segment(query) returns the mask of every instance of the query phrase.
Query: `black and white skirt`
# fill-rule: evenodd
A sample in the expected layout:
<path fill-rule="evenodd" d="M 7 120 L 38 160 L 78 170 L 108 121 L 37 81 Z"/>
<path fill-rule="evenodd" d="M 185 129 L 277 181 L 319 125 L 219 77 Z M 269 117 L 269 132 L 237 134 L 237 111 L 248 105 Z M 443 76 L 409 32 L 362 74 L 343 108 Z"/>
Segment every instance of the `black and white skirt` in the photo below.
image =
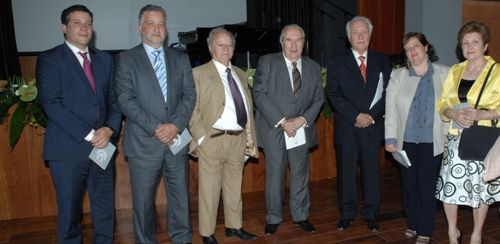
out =
<path fill-rule="evenodd" d="M 460 135 L 454 135 L 448 134 L 445 146 L 441 168 L 437 183 L 436 198 L 445 203 L 470 206 L 477 209 L 481 203 L 489 205 L 500 200 L 500 179 L 488 182 L 483 181 L 482 177 L 484 170 L 484 166 L 483 161 L 465 160 L 461 160 L 458 156 L 458 147 L 460 139 Z"/>

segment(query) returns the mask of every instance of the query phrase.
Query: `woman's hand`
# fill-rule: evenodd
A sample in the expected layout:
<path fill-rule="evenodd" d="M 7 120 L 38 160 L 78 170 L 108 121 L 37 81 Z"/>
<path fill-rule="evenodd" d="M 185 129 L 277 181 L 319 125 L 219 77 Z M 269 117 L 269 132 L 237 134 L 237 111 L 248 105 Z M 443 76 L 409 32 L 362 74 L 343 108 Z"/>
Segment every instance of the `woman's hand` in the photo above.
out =
<path fill-rule="evenodd" d="M 397 151 L 397 148 L 395 144 L 388 144 L 386 145 L 385 146 L 385 150 L 392 153 Z"/>
<path fill-rule="evenodd" d="M 448 117 L 452 119 L 459 125 L 464 128 L 468 128 L 472 125 L 474 121 L 471 117 L 476 115 L 471 115 L 470 108 L 462 108 L 460 109 L 449 109 L 447 113 Z"/>

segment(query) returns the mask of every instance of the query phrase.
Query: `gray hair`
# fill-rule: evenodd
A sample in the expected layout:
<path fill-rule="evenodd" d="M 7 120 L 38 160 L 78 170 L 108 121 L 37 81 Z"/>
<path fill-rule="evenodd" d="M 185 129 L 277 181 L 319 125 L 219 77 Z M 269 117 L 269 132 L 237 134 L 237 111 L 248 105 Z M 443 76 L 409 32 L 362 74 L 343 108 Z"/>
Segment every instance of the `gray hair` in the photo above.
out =
<path fill-rule="evenodd" d="M 141 8 L 139 15 L 139 23 L 142 24 L 143 18 L 144 13 L 147 12 L 160 12 L 166 19 L 166 12 L 161 6 L 149 4 Z"/>
<path fill-rule="evenodd" d="M 235 38 L 233 34 L 231 32 L 226 29 L 222 27 L 217 27 L 213 29 L 209 32 L 209 34 L 207 38 L 207 45 L 210 46 L 213 42 L 214 36 L 218 33 L 228 33 L 231 38 L 233 47 L 235 47 Z"/>
<path fill-rule="evenodd" d="M 302 35 L 302 38 L 305 42 L 305 33 L 303 29 L 303 28 L 296 24 L 289 24 L 285 26 L 284 26 L 281 32 L 279 40 L 282 45 L 284 40 L 284 37 L 285 33 L 290 29 L 297 29 L 301 31 Z"/>
<path fill-rule="evenodd" d="M 367 26 L 369 35 L 371 36 L 373 30 L 373 26 L 371 22 L 367 17 L 361 16 L 355 16 L 355 17 L 348 22 L 347 21 L 346 28 L 347 36 L 350 37 L 351 33 L 351 25 L 355 22 L 360 21 L 364 23 Z"/>

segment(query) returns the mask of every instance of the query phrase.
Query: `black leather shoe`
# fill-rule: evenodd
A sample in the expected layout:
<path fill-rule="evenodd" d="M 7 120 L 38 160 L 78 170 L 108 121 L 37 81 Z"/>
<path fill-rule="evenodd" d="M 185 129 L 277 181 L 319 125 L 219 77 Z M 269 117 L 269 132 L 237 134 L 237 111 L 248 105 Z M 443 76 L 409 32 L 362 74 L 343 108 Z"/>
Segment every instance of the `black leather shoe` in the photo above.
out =
<path fill-rule="evenodd" d="M 225 234 L 227 237 L 231 237 L 236 236 L 243 240 L 253 240 L 257 239 L 257 236 L 248 232 L 241 228 L 240 229 L 226 228 L 225 230 Z"/>
<path fill-rule="evenodd" d="M 307 220 L 308 219 L 302 221 L 296 222 L 294 222 L 294 223 L 305 231 L 311 233 L 316 232 L 316 230 L 314 226 Z"/>
<path fill-rule="evenodd" d="M 215 237 L 216 236 L 212 235 L 208 237 L 202 236 L 202 240 L 203 244 L 218 244 L 218 242 Z"/>
<path fill-rule="evenodd" d="M 351 221 L 350 219 L 342 219 L 338 222 L 337 226 L 337 230 L 344 230 L 348 228 L 349 228 Z"/>
<path fill-rule="evenodd" d="M 266 235 L 270 235 L 274 234 L 277 230 L 279 226 L 279 224 L 267 224 L 265 227 L 265 233 Z"/>
<path fill-rule="evenodd" d="M 365 220 L 366 223 L 368 228 L 373 232 L 378 232 L 379 228 L 379 227 L 378 223 L 374 220 Z"/>

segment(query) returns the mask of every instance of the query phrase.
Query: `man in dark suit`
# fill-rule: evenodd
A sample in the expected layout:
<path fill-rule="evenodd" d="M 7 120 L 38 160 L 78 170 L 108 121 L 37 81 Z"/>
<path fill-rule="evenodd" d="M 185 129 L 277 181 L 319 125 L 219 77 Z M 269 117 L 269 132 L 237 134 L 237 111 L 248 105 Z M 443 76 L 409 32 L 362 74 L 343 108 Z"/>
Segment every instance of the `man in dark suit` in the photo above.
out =
<path fill-rule="evenodd" d="M 334 140 L 336 152 L 336 159 L 338 168 L 339 204 L 341 219 L 337 226 L 338 230 L 346 229 L 357 214 L 356 181 L 358 162 L 360 163 L 363 186 L 364 204 L 362 211 L 362 216 L 370 230 L 378 231 L 379 227 L 377 220 L 380 203 L 378 170 L 380 145 L 384 135 L 383 131 L 384 127 L 383 117 L 385 109 L 385 89 L 389 79 L 391 68 L 388 58 L 383 54 L 368 49 L 373 27 L 369 18 L 357 16 L 347 23 L 346 28 L 348 37 L 352 48 L 335 56 L 329 60 L 327 68 L 327 96 L 334 109 Z"/>
<path fill-rule="evenodd" d="M 321 73 L 320 66 L 314 61 L 302 55 L 305 38 L 305 33 L 300 26 L 293 24 L 284 27 L 281 32 L 280 41 L 282 48 L 282 52 L 266 55 L 260 58 L 254 79 L 254 99 L 257 110 L 256 116 L 257 138 L 260 146 L 264 149 L 266 164 L 266 185 L 265 190 L 267 211 L 265 233 L 269 235 L 274 234 L 282 220 L 282 210 L 284 194 L 285 174 L 288 162 L 290 169 L 290 205 L 293 222 L 307 232 L 316 232 L 315 227 L 308 221 L 310 204 L 308 181 L 309 183 L 309 149 L 317 144 L 315 121 L 322 106 L 324 100 L 321 82 Z M 287 150 L 285 137 L 290 138 L 299 137 L 304 134 L 305 144 Z"/>
<path fill-rule="evenodd" d="M 221 191 L 223 196 L 225 224 L 225 236 L 236 236 L 244 240 L 252 240 L 258 237 L 245 231 L 242 227 L 242 201 L 241 192 L 244 164 L 248 156 L 258 157 L 258 153 L 253 116 L 253 106 L 251 94 L 248 88 L 246 73 L 231 64 L 235 43 L 233 35 L 223 28 L 217 27 L 210 32 L 207 41 L 208 46 L 213 60 L 193 70 L 197 94 L 196 105 L 190 121 L 190 129 L 194 138 L 191 144 L 192 154 L 198 156 L 199 178 L 199 230 L 204 244 L 213 244 L 218 243 L 214 235 Z"/>
<path fill-rule="evenodd" d="M 115 73 L 115 88 L 118 98 L 118 104 L 121 111 L 126 117 L 124 137 L 124 152 L 128 160 L 131 178 L 133 205 L 133 217 L 136 243 L 156 243 L 155 195 L 159 181 L 163 177 L 167 193 L 168 209 L 168 233 L 172 243 L 189 243 L 192 239 L 192 231 L 189 210 L 189 181 L 188 146 L 174 155 L 169 148 L 179 133 L 183 131 L 186 127 L 195 104 L 195 90 L 191 68 L 187 55 L 179 51 L 164 47 L 164 41 L 167 33 L 166 24 L 166 13 L 163 8 L 153 5 L 146 5 L 140 10 L 139 19 L 139 28 L 142 40 L 141 44 L 118 55 L 116 59 Z"/>
<path fill-rule="evenodd" d="M 61 15 L 62 31 L 65 36 L 66 42 L 40 54 L 37 61 L 36 76 L 39 85 L 41 102 L 48 119 L 44 142 L 43 157 L 48 161 L 53 183 L 56 189 L 58 212 L 58 243 L 82 243 L 82 235 L 80 225 L 83 196 L 87 189 L 89 193 L 93 224 L 95 232 L 94 243 L 113 243 L 114 221 L 114 183 L 113 178 L 114 166 L 111 162 L 104 170 L 88 158 L 93 147 L 102 148 L 107 146 L 112 136 L 116 135 L 119 130 L 121 117 L 116 106 L 114 93 L 112 89 L 112 59 L 110 55 L 94 48 L 89 48 L 88 44 L 92 37 L 93 27 L 93 16 L 89 9 L 82 5 L 74 5 L 64 9 Z"/>

